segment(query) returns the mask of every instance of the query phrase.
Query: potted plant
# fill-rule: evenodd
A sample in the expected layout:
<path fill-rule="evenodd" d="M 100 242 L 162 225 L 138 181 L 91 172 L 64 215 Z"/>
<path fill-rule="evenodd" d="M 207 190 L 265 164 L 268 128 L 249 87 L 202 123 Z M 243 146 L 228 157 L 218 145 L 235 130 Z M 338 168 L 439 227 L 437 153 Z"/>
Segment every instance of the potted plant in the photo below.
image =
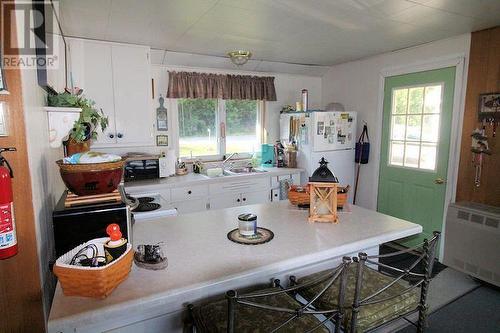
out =
<path fill-rule="evenodd" d="M 68 140 L 64 143 L 66 148 L 66 155 L 69 156 L 75 153 L 87 151 L 90 149 L 90 141 L 97 139 L 99 129 L 102 132 L 108 127 L 108 117 L 104 115 L 102 109 L 98 110 L 95 106 L 95 102 L 82 95 L 83 90 L 79 88 L 75 88 L 73 92 L 66 88 L 64 92 L 58 93 L 53 90 L 49 91 L 48 100 L 48 105 L 55 107 L 73 107 L 82 109 L 78 120 L 76 120 L 71 131 L 70 131 Z"/>

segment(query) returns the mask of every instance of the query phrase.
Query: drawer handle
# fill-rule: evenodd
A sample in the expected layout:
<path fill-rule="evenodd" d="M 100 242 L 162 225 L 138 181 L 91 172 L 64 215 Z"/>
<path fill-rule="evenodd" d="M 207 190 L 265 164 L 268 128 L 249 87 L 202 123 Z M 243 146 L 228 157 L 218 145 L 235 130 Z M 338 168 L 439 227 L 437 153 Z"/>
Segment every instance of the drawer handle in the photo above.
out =
<path fill-rule="evenodd" d="M 191 194 L 192 194 L 192 191 L 190 190 L 186 193 Z"/>
<path fill-rule="evenodd" d="M 241 199 L 244 201 L 246 201 L 246 198 Z"/>
<path fill-rule="evenodd" d="M 237 202 L 240 202 L 240 199 L 237 199 Z"/>

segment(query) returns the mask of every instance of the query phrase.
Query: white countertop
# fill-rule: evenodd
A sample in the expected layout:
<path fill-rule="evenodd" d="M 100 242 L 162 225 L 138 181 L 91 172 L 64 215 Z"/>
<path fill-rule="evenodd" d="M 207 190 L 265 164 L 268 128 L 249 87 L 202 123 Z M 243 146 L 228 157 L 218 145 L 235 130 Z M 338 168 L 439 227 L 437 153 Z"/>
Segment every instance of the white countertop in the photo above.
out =
<path fill-rule="evenodd" d="M 352 253 L 400 238 L 420 233 L 422 226 L 352 205 L 352 212 L 340 213 L 339 224 L 307 222 L 308 211 L 299 209 L 284 201 L 273 203 L 202 212 L 141 222 L 134 225 L 134 245 L 148 243 L 165 242 L 169 266 L 165 271 L 149 271 L 133 266 L 130 276 L 105 300 L 63 296 L 59 283 L 56 290 L 49 319 L 49 332 L 75 332 L 74 328 L 109 322 L 110 318 L 127 321 L 127 316 L 142 314 L 146 318 L 180 310 L 188 302 L 206 297 L 215 290 L 223 291 L 233 288 L 241 281 L 265 281 L 269 275 Z M 227 233 L 237 227 L 237 215 L 246 212 L 252 212 L 258 215 L 258 225 L 272 230 L 276 236 L 269 243 L 253 246 L 236 244 L 227 239 Z"/>
<path fill-rule="evenodd" d="M 258 168 L 267 172 L 246 173 L 235 175 L 230 175 L 215 177 L 209 177 L 203 174 L 189 173 L 187 175 L 148 180 L 143 180 L 127 182 L 125 184 L 125 188 L 138 188 L 147 187 L 149 190 L 155 187 L 168 188 L 193 184 L 205 184 L 229 181 L 243 177 L 247 178 L 248 177 L 254 178 L 276 176 L 299 173 L 305 170 L 297 168 L 281 168 L 273 167 L 267 168 Z"/>

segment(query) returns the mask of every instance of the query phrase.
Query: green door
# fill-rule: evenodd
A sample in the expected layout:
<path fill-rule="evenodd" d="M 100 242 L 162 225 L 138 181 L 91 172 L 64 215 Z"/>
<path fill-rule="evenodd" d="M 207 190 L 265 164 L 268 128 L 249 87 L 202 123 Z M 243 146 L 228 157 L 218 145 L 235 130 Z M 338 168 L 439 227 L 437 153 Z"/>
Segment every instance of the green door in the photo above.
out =
<path fill-rule="evenodd" d="M 378 211 L 422 225 L 423 234 L 406 238 L 399 243 L 411 247 L 430 237 L 435 229 L 441 232 L 442 226 L 446 184 L 455 79 L 455 67 L 395 76 L 385 78 L 383 125 L 378 195 Z"/>

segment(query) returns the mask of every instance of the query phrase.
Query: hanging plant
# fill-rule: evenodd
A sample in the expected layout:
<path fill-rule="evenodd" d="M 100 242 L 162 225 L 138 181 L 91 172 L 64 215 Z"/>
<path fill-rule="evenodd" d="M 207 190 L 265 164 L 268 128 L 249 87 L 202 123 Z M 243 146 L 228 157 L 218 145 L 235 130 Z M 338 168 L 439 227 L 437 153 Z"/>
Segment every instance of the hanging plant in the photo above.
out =
<path fill-rule="evenodd" d="M 98 129 L 102 132 L 108 127 L 108 118 L 101 109 L 97 109 L 94 101 L 89 99 L 82 95 L 83 90 L 79 88 L 75 88 L 73 92 L 66 88 L 64 92 L 58 93 L 52 89 L 49 91 L 48 98 L 48 106 L 59 107 L 73 107 L 82 109 L 79 119 L 75 121 L 73 128 L 70 132 L 70 138 L 79 143 L 87 141 L 91 139 L 94 140 L 98 138 Z"/>

